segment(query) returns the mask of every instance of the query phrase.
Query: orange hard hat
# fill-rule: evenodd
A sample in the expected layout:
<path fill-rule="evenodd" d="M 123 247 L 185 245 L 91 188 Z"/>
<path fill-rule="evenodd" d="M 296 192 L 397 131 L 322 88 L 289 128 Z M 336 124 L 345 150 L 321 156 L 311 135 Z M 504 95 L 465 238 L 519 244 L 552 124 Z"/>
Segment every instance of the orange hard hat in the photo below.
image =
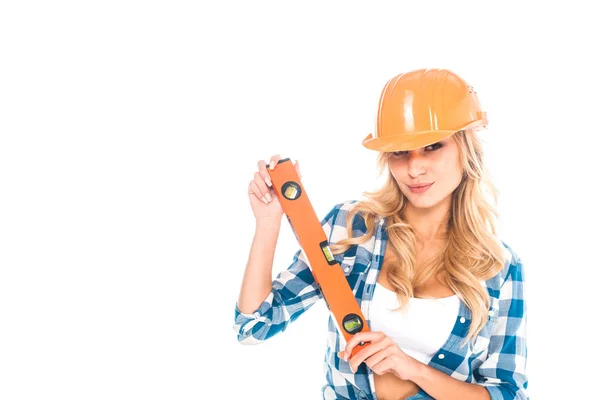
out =
<path fill-rule="evenodd" d="M 471 86 L 456 74 L 446 69 L 420 69 L 397 75 L 387 82 L 380 96 L 375 132 L 367 136 L 362 143 L 366 148 L 383 152 L 406 151 L 430 145 L 446 138 L 461 130 L 484 128 L 487 124 L 487 117 L 481 106 L 476 93 Z"/>

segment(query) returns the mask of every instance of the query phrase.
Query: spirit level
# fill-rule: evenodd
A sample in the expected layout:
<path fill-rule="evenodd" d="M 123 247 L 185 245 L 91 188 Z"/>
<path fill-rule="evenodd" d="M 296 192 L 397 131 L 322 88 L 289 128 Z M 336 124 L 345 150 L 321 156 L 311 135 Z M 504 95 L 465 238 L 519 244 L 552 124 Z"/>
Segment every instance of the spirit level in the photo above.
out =
<path fill-rule="evenodd" d="M 326 303 L 336 322 L 338 331 L 343 335 L 347 342 L 354 335 L 359 332 L 368 332 L 369 328 L 351 289 L 341 268 L 333 256 L 330 249 L 328 239 L 301 183 L 295 167 L 288 157 L 279 161 L 272 171 L 267 167 L 277 197 L 297 239 L 305 255 L 315 280 L 321 291 Z M 362 342 L 352 350 L 352 356 L 367 346 L 369 342 Z"/>

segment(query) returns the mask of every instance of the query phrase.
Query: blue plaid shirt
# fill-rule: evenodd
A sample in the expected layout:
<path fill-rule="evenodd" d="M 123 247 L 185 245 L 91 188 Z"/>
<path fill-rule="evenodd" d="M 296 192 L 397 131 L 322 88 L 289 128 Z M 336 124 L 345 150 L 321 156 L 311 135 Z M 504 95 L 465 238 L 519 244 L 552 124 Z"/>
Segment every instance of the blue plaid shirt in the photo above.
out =
<path fill-rule="evenodd" d="M 455 324 L 445 343 L 433 357 L 428 365 L 459 380 L 482 385 L 488 390 L 492 400 L 527 399 L 527 378 L 525 372 L 527 354 L 526 341 L 526 307 L 524 295 L 522 266 L 518 255 L 502 241 L 505 252 L 505 267 L 494 277 L 481 283 L 486 287 L 491 299 L 487 322 L 473 344 L 460 345 L 470 326 L 471 311 L 461 302 Z M 303 252 L 298 249 L 290 266 L 279 274 L 273 282 L 273 289 L 258 309 L 252 314 L 242 313 L 235 305 L 235 322 L 233 327 L 241 344 L 258 344 L 285 330 L 287 326 L 323 297 L 315 281 Z M 352 246 L 345 253 L 334 256 L 340 265 L 369 325 L 369 308 L 387 242 L 386 219 L 379 219 L 373 236 L 367 243 Z M 326 382 L 322 389 L 323 399 L 376 399 L 373 372 L 365 363 L 361 364 L 356 373 L 352 373 L 347 362 L 338 357 L 338 352 L 345 347 L 345 339 L 336 329 L 335 321 L 330 314 L 325 358 Z M 331 244 L 347 237 L 346 226 L 347 213 L 356 200 L 338 204 L 320 221 Z M 353 236 L 359 236 L 367 232 L 364 220 L 359 216 L 353 219 Z M 422 389 L 412 399 L 433 399 Z"/>

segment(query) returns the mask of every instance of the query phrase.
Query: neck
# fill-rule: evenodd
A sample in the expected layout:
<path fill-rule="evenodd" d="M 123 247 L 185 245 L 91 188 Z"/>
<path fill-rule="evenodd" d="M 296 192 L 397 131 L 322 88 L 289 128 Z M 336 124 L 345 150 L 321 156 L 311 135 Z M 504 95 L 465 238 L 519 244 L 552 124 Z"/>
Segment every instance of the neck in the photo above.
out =
<path fill-rule="evenodd" d="M 418 240 L 424 243 L 447 239 L 447 228 L 450 211 L 450 205 L 449 201 L 444 201 L 431 208 L 416 208 L 409 203 L 406 208 L 403 217 L 416 231 L 418 235 Z"/>

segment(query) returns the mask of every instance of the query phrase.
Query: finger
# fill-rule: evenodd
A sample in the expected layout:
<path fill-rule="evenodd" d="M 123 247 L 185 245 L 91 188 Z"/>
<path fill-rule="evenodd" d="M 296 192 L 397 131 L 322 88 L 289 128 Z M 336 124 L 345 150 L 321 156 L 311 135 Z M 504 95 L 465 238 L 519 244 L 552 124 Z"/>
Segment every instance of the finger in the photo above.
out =
<path fill-rule="evenodd" d="M 271 157 L 269 167 L 272 170 L 276 166 L 281 159 L 281 158 L 280 154 L 276 154 Z"/>
<path fill-rule="evenodd" d="M 384 341 L 381 340 L 377 341 L 372 341 L 370 345 L 365 348 L 361 350 L 348 360 L 350 365 L 350 368 L 354 371 L 356 371 L 361 363 L 365 361 L 369 358 L 375 355 L 381 351 L 386 349 L 389 345 Z"/>
<path fill-rule="evenodd" d="M 270 178 L 269 174 L 267 170 L 267 163 L 263 160 L 259 160 L 258 165 L 258 169 L 265 182 L 267 186 L 272 187 L 272 182 Z"/>
<path fill-rule="evenodd" d="M 302 176 L 300 172 L 300 169 L 298 160 L 296 160 L 294 165 L 296 169 L 296 171 L 300 179 L 302 178 Z"/>
<path fill-rule="evenodd" d="M 394 369 L 394 361 L 390 358 L 386 358 L 372 366 L 368 364 L 371 369 L 375 373 L 378 375 L 382 375 Z"/>
<path fill-rule="evenodd" d="M 267 205 L 271 200 L 272 202 L 272 199 L 270 195 L 269 190 L 265 181 L 261 174 L 257 171 L 254 175 L 254 181 L 259 189 L 261 196 L 262 197 L 264 197 L 267 201 Z"/>
<path fill-rule="evenodd" d="M 392 345 L 387 345 L 389 346 L 385 347 L 371 356 L 366 359 L 365 362 L 371 368 L 384 360 L 388 358 L 392 355 L 395 354 L 395 347 Z"/>
<path fill-rule="evenodd" d="M 260 189 L 255 180 L 254 180 L 250 182 L 249 189 L 249 194 L 251 195 L 255 195 L 258 199 L 262 201 L 266 204 L 270 204 L 269 203 L 262 193 Z"/>
<path fill-rule="evenodd" d="M 257 163 L 258 170 L 266 169 L 267 165 L 267 162 L 263 160 L 259 160 Z"/>
<path fill-rule="evenodd" d="M 267 165 L 265 161 L 261 159 L 258 163 L 258 171 L 268 187 L 272 187 L 272 182 L 270 178 L 269 174 L 267 170 Z"/>
<path fill-rule="evenodd" d="M 344 350 L 345 357 L 346 359 L 352 354 L 352 350 L 358 343 L 363 342 L 371 342 L 375 341 L 380 340 L 386 335 L 381 332 L 359 332 L 350 339 L 347 344 Z"/>

